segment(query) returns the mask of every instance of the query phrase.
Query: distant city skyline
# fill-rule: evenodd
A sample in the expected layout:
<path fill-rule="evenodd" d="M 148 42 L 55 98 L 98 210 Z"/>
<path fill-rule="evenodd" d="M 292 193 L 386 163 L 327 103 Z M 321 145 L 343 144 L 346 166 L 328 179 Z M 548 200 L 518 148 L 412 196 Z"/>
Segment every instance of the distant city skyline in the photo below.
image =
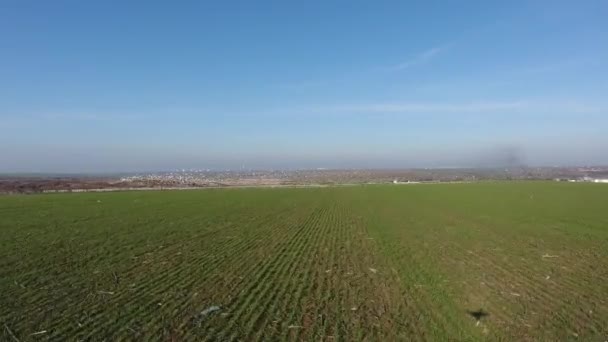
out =
<path fill-rule="evenodd" d="M 261 2 L 240 4 L 184 2 L 178 4 L 56 1 L 52 2 L 5 2 L 0 5 L 0 138 L 0 172 L 124 172 L 198 168 L 237 169 L 243 166 L 253 169 L 378 168 L 608 165 L 608 20 L 608 3 L 604 1 L 420 2 L 323 2 L 289 3 Z"/>

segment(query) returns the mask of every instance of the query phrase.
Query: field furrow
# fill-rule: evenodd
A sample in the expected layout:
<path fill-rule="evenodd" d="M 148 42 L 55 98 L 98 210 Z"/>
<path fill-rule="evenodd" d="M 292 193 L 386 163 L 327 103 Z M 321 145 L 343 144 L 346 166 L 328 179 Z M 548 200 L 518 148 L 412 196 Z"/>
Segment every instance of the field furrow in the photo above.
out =
<path fill-rule="evenodd" d="M 307 189 L 234 189 L 197 191 L 90 193 L 0 197 L 0 340 L 27 341 L 101 340 L 218 341 L 445 341 L 474 341 L 605 340 L 608 336 L 608 203 L 608 187 L 536 182 L 334 187 Z"/>

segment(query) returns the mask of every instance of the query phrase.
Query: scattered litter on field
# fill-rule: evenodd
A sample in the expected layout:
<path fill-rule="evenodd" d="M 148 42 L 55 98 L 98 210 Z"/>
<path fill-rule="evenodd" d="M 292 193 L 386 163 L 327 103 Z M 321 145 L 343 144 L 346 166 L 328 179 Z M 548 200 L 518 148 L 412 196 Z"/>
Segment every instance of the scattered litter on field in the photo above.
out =
<path fill-rule="evenodd" d="M 41 331 L 35 332 L 30 335 L 32 336 L 46 334 L 47 332 L 47 330 L 43 330 Z"/>
<path fill-rule="evenodd" d="M 357 307 L 353 307 L 352 306 L 351 311 L 357 311 L 358 308 Z"/>
<path fill-rule="evenodd" d="M 330 273 L 331 271 L 331 269 L 328 269 L 324 272 L 326 273 Z"/>
<path fill-rule="evenodd" d="M 548 275 L 544 278 L 547 280 L 551 279 L 550 278 L 550 276 Z"/>
<path fill-rule="evenodd" d="M 369 268 L 369 270 L 373 273 L 377 273 L 377 269 L 373 268 Z"/>
<path fill-rule="evenodd" d="M 543 256 L 542 254 L 542 258 L 556 258 L 560 256 L 556 255 L 544 254 Z"/>
<path fill-rule="evenodd" d="M 200 326 L 202 321 L 209 315 L 222 309 L 218 306 L 211 306 L 206 309 L 202 310 L 192 321 L 196 324 L 194 325 Z"/>
<path fill-rule="evenodd" d="M 203 317 L 208 315 L 214 312 L 221 310 L 222 309 L 218 306 L 212 306 L 200 312 L 199 316 Z"/>
<path fill-rule="evenodd" d="M 99 294 L 101 294 L 114 295 L 115 293 L 116 292 L 106 291 L 98 291 Z"/>
<path fill-rule="evenodd" d="M 509 293 L 514 296 L 519 297 L 521 296 L 521 294 L 513 292 Z"/>
<path fill-rule="evenodd" d="M 291 325 L 287 327 L 289 328 L 287 329 L 297 329 L 302 328 L 302 326 L 296 325 Z"/>

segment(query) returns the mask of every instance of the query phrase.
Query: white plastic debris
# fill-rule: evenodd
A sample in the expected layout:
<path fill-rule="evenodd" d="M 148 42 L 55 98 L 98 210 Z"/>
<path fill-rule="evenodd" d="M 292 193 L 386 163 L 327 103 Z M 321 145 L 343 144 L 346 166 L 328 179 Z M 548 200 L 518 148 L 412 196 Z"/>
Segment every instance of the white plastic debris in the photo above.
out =
<path fill-rule="evenodd" d="M 203 317 L 208 315 L 214 312 L 221 310 L 222 309 L 218 306 L 212 306 L 208 308 L 202 311 L 201 310 L 200 316 Z"/>

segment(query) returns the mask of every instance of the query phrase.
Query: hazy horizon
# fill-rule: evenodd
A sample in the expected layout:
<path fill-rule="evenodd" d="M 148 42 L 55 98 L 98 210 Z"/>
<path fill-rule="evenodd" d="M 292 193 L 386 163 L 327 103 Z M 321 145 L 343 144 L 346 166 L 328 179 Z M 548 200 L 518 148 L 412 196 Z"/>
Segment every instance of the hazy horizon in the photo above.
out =
<path fill-rule="evenodd" d="M 518 1 L 503 3 L 474 2 L 460 3 L 427 2 L 416 4 L 393 2 L 353 3 L 342 2 L 211 4 L 188 2 L 176 5 L 57 1 L 53 2 L 13 2 L 0 4 L 0 86 L 0 173 L 34 172 L 71 173 L 134 172 L 190 168 L 235 169 L 395 168 L 608 165 L 608 20 L 608 2 Z"/>
<path fill-rule="evenodd" d="M 501 168 L 524 167 L 546 167 L 607 166 L 608 162 L 587 163 L 582 155 L 577 162 L 565 163 L 553 162 L 549 159 L 532 161 L 522 150 L 511 147 L 496 147 L 494 148 L 483 148 L 465 153 L 446 155 L 442 158 L 438 158 L 430 151 L 421 152 L 409 158 L 396 158 L 380 154 L 361 159 L 343 155 L 339 158 L 332 157 L 318 158 L 302 161 L 288 155 L 265 158 L 256 158 L 250 157 L 237 160 L 222 159 L 221 156 L 194 158 L 192 154 L 173 153 L 169 158 L 162 156 L 153 158 L 153 151 L 139 152 L 140 159 L 132 159 L 130 153 L 121 154 L 119 160 L 116 153 L 98 153 L 94 159 L 85 154 L 77 155 L 76 153 L 46 154 L 46 158 L 29 164 L 26 158 L 16 160 L 21 168 L 0 170 L 0 173 L 44 173 L 67 174 L 71 173 L 92 174 L 118 173 L 156 172 L 186 169 L 235 170 L 302 170 L 325 169 L 400 169 L 433 168 L 437 169 L 460 168 Z M 117 167 L 108 167 L 111 161 L 119 161 Z M 193 159 L 205 160 L 207 162 L 192 162 Z M 552 152 L 546 151 L 544 156 L 550 156 Z M 45 164 L 46 168 L 37 168 L 41 164 Z M 602 159 L 598 149 L 598 160 Z M 70 160 L 77 161 L 70 166 Z"/>

